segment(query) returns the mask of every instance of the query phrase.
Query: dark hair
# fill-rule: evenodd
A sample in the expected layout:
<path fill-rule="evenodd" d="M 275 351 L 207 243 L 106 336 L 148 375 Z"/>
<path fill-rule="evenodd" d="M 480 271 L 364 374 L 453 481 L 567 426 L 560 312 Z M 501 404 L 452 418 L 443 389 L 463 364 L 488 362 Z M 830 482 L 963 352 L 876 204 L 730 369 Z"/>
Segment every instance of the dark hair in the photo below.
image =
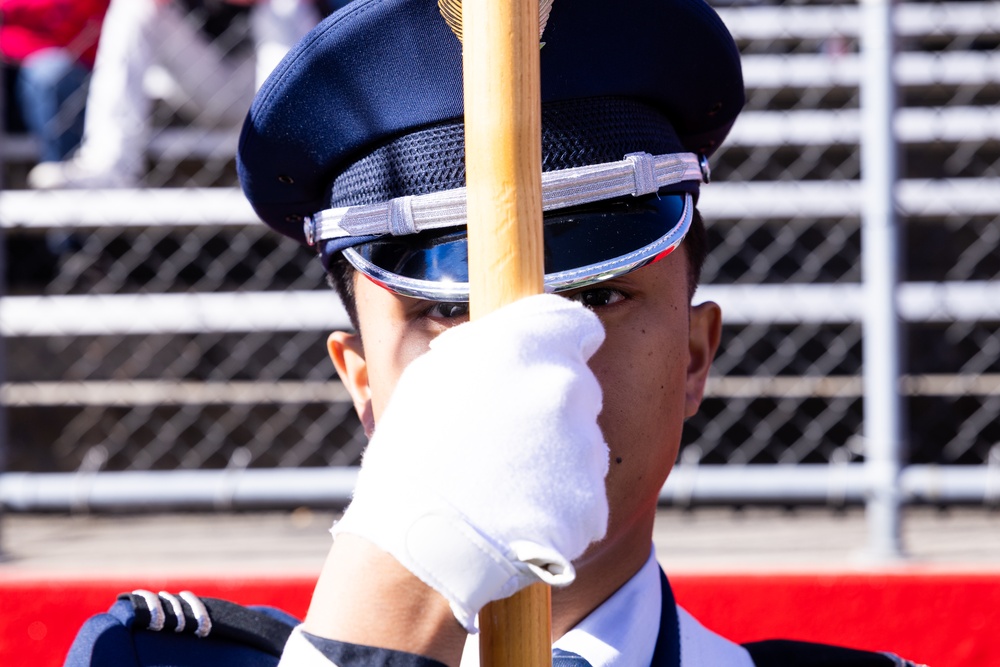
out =
<path fill-rule="evenodd" d="M 688 265 L 688 298 L 692 298 L 699 283 L 703 265 L 707 255 L 707 236 L 702 216 L 696 207 L 691 226 L 681 246 L 685 249 Z M 327 280 L 339 296 L 355 329 L 359 331 L 359 326 L 354 288 L 355 268 L 340 254 L 330 260 Z"/>
<path fill-rule="evenodd" d="M 327 275 L 327 282 L 337 293 L 346 311 L 355 330 L 359 330 L 359 326 L 354 287 L 354 277 L 356 270 L 342 254 L 338 254 L 329 260 Z"/>

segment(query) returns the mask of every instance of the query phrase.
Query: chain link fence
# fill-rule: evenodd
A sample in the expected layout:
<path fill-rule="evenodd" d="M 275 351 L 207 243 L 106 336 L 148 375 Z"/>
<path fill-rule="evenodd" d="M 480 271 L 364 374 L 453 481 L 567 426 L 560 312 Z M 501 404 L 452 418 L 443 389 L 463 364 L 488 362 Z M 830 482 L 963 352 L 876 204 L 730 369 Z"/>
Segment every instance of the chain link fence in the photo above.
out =
<path fill-rule="evenodd" d="M 4 191 L 0 198 L 7 238 L 8 296 L 0 306 L 7 353 L 8 469 L 13 471 L 148 470 L 346 466 L 358 464 L 365 438 L 324 351 L 330 326 L 347 325 L 311 254 L 265 229 L 240 205 L 209 206 L 215 193 L 234 194 L 233 128 L 202 128 L 158 92 L 155 71 L 148 90 L 156 99 L 138 197 L 109 191 L 102 199 L 88 199 L 78 191 L 31 192 L 25 182 L 35 157 L 29 140 L 15 133 L 3 138 Z M 717 3 L 743 54 L 748 104 L 727 145 L 713 157 L 714 180 L 701 196 L 712 248 L 704 271 L 704 295 L 719 298 L 725 314 L 738 289 L 778 288 L 769 299 L 791 309 L 779 319 L 738 311 L 726 326 L 704 407 L 687 425 L 681 464 L 824 464 L 864 460 L 860 320 L 796 312 L 780 289 L 830 287 L 826 309 L 833 313 L 861 282 L 860 162 L 858 7 L 851 4 Z M 897 11 L 899 108 L 895 123 L 901 147 L 901 275 L 904 282 L 1000 288 L 1000 2 L 900 4 Z M 985 465 L 1000 441 L 1000 310 L 993 301 L 958 316 L 906 316 L 903 364 L 909 463 Z M 193 299 L 205 293 L 247 297 L 224 323 L 210 327 L 150 324 L 167 297 Z M 254 324 L 240 329 L 241 318 L 266 294 L 282 296 L 289 308 L 265 306 Z M 322 317 L 303 324 L 292 295 L 307 294 Z M 157 204 L 164 193 L 185 213 L 181 221 Z M 93 324 L 111 310 L 119 323 Z M 38 325 L 57 304 L 62 313 Z M 137 296 L 150 306 L 132 311 Z"/>
<path fill-rule="evenodd" d="M 898 45 L 895 72 L 899 86 L 896 130 L 901 149 L 899 175 L 904 184 L 980 182 L 976 203 L 965 200 L 948 210 L 948 201 L 924 213 L 901 196 L 900 278 L 905 282 L 993 282 L 1000 291 L 1000 180 L 1000 116 L 996 113 L 1000 84 L 997 79 L 998 5 L 994 3 L 901 3 L 896 10 Z M 752 5 L 719 7 L 743 52 L 749 103 L 729 142 L 716 156 L 714 170 L 719 181 L 764 186 L 775 183 L 848 185 L 860 178 L 858 7 L 851 4 Z M 726 326 L 711 395 L 700 414 L 688 424 L 689 459 L 710 463 L 811 463 L 863 459 L 861 380 L 861 323 L 807 322 L 795 324 L 743 323 Z M 1000 333 L 995 312 L 980 319 L 905 322 L 903 366 L 909 462 L 931 464 L 983 464 L 1000 441 L 1000 396 L 996 395 L 1000 355 Z M 860 215 L 830 215 L 806 202 L 794 216 L 728 213 L 710 218 L 711 251 L 704 278 L 711 285 L 803 284 L 854 284 L 861 280 Z M 962 378 L 979 378 L 980 391 L 970 390 Z M 788 382 L 793 378 L 825 379 L 824 384 Z"/>

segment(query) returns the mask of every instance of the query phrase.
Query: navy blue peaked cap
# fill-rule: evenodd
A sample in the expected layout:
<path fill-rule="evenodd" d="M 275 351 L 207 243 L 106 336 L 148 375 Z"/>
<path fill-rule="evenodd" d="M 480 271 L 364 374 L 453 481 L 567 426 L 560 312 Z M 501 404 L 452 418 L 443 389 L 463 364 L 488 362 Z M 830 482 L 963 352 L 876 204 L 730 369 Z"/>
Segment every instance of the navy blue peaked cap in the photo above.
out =
<path fill-rule="evenodd" d="M 303 218 L 330 207 L 373 203 L 381 199 L 448 189 L 464 185 L 462 117 L 463 101 L 461 45 L 442 18 L 435 0 L 355 0 L 325 19 L 292 50 L 261 88 L 244 124 L 237 156 L 241 184 L 255 211 L 269 226 L 304 243 Z M 646 151 L 655 154 L 685 151 L 708 156 L 722 143 L 743 105 L 744 92 L 738 51 L 725 25 L 703 0 L 564 0 L 555 2 L 541 41 L 541 90 L 543 106 L 543 171 L 621 159 L 627 152 Z M 588 150 L 589 138 L 611 128 L 624 117 L 627 127 L 610 145 Z M 560 123 L 561 146 L 554 150 L 549 128 Z"/>

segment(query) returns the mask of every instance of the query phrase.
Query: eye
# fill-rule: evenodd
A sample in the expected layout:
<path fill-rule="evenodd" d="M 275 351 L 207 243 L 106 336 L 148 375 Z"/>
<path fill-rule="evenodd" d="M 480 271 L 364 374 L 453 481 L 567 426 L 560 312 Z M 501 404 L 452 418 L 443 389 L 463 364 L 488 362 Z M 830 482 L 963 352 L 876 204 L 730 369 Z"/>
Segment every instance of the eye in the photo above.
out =
<path fill-rule="evenodd" d="M 468 317 L 469 311 L 468 304 L 464 302 L 437 302 L 427 309 L 426 316 L 434 319 L 449 320 L 464 318 Z"/>
<path fill-rule="evenodd" d="M 598 308 L 612 305 L 621 302 L 627 297 L 619 290 L 607 287 L 595 287 L 597 288 L 584 289 L 569 296 L 570 299 L 576 301 L 589 308 Z"/>

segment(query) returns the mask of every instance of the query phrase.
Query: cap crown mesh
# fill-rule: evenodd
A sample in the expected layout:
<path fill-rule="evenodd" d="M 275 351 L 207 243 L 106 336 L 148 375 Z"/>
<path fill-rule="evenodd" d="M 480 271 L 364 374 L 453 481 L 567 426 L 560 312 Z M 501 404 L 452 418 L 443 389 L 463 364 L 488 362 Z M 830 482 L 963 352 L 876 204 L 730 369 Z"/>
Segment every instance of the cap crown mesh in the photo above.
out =
<path fill-rule="evenodd" d="M 545 105 L 542 111 L 542 170 L 547 171 L 618 161 L 629 153 L 644 151 L 655 155 L 683 151 L 673 128 L 664 115 L 639 101 L 621 98 L 590 98 L 585 100 L 567 101 Z M 408 195 L 419 195 L 465 186 L 464 125 L 459 120 L 426 128 L 397 138 L 350 165 L 333 182 L 330 199 L 331 207 L 373 204 Z"/>

